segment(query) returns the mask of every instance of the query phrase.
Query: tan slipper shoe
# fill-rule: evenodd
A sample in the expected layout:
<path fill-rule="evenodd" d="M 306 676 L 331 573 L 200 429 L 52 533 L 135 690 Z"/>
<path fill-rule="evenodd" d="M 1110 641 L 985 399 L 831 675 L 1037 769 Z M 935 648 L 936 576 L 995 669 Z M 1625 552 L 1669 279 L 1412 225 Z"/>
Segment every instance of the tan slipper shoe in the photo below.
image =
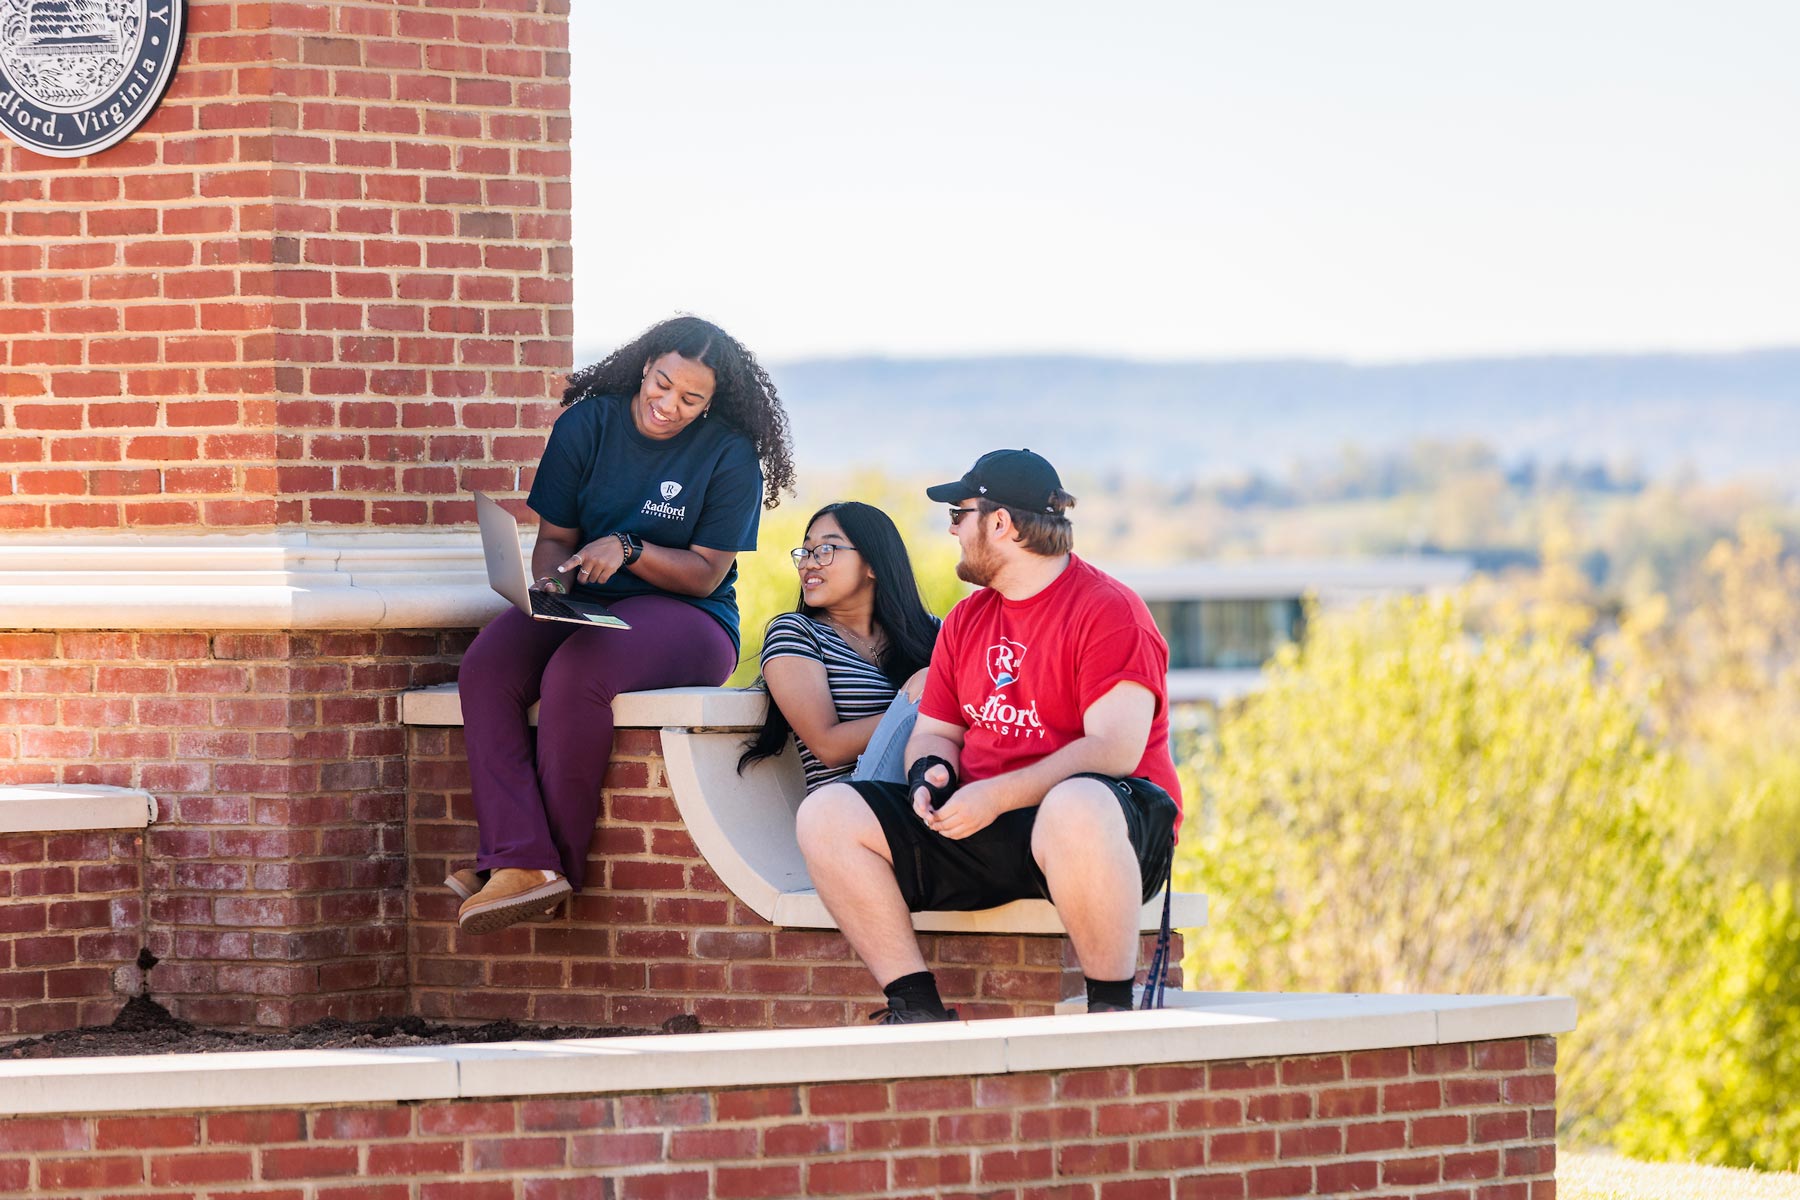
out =
<path fill-rule="evenodd" d="M 463 902 L 459 909 L 458 924 L 465 933 L 478 934 L 494 932 L 553 908 L 573 890 L 562 874 L 552 872 L 547 880 L 543 871 L 502 867 L 493 871 L 486 885 L 476 894 Z"/>
<path fill-rule="evenodd" d="M 485 884 L 484 872 L 473 868 L 466 868 L 454 872 L 443 881 L 445 887 L 458 897 L 459 901 L 466 901 L 481 891 Z M 555 919 L 561 904 L 556 904 L 528 918 L 536 922 L 548 922 Z"/>
<path fill-rule="evenodd" d="M 453 892 L 460 901 L 466 901 L 481 891 L 485 884 L 482 872 L 472 868 L 466 868 L 453 872 L 444 879 L 444 886 Z"/>

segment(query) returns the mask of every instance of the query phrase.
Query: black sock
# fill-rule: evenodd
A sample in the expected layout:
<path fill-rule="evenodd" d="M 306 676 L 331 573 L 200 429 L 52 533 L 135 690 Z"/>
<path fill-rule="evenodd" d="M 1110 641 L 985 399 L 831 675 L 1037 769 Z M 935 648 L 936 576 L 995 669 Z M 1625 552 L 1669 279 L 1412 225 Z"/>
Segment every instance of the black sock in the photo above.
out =
<path fill-rule="evenodd" d="M 941 1013 L 945 1010 L 934 975 L 928 970 L 913 973 L 897 978 L 882 989 L 890 1001 L 901 1000 L 906 1008 Z"/>
<path fill-rule="evenodd" d="M 1134 980 L 1131 976 L 1119 981 L 1107 981 L 1084 977 L 1086 988 L 1087 999 L 1090 1009 L 1097 1003 L 1101 1003 L 1125 1009 L 1131 1009 L 1133 999 L 1132 992 Z"/>

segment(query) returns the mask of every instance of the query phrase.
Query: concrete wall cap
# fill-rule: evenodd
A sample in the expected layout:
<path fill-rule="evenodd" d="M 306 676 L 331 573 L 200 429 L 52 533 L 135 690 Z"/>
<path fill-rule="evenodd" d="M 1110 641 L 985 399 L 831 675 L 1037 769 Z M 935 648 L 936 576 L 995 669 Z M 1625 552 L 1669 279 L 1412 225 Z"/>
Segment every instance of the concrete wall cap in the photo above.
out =
<path fill-rule="evenodd" d="M 748 732 L 761 726 L 768 698 L 760 689 L 681 687 L 619 694 L 612 705 L 615 728 L 707 728 Z M 402 693 L 401 720 L 406 725 L 460 727 L 463 723 L 458 684 L 448 683 Z M 535 704 L 528 713 L 531 723 L 536 724 L 538 708 Z"/>
<path fill-rule="evenodd" d="M 28 784 L 0 786 L 0 833 L 97 831 L 146 828 L 155 818 L 155 802 L 150 794 L 142 790 L 102 785 Z"/>
<path fill-rule="evenodd" d="M 257 629 L 465 628 L 483 625 L 507 604 L 488 587 L 478 537 L 473 531 L 328 534 L 289 532 L 156 538 L 125 536 L 76 545 L 24 541 L 0 546 L 0 629 Z"/>
<path fill-rule="evenodd" d="M 1157 1011 L 1022 1018 L 917 1026 L 780 1030 L 380 1050 L 306 1051 L 0 1061 L 0 1115 L 171 1111 L 464 1098 L 621 1093 L 1045 1071 L 1290 1056 L 1559 1034 L 1574 1028 L 1577 1007 L 1568 997 L 1213 994 L 1181 996 L 1181 1006 Z"/>

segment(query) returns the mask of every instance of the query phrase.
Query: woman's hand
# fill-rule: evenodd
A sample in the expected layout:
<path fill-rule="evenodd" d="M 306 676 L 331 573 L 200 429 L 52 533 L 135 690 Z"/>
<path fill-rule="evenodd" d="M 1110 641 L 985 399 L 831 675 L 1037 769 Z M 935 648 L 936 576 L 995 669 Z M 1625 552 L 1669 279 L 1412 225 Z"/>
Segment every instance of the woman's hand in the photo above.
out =
<path fill-rule="evenodd" d="M 922 696 L 928 673 L 928 668 L 921 668 L 906 680 L 903 690 L 911 702 L 918 703 Z"/>
<path fill-rule="evenodd" d="M 545 592 L 553 594 L 567 594 L 570 590 L 568 585 L 562 578 L 551 576 L 542 576 L 532 582 L 530 586 L 533 591 Z"/>
<path fill-rule="evenodd" d="M 555 569 L 565 579 L 572 578 L 581 583 L 594 585 L 603 583 L 623 566 L 624 549 L 619 538 L 609 534 L 588 543 Z"/>

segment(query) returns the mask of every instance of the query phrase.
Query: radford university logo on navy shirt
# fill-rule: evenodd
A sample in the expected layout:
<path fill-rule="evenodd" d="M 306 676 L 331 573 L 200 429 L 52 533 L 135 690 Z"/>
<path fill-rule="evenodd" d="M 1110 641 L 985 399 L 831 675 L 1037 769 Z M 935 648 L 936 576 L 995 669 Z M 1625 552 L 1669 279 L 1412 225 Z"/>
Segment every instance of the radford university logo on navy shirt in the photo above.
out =
<path fill-rule="evenodd" d="M 667 502 L 674 499 L 682 490 L 683 485 L 677 481 L 666 480 L 661 483 L 659 488 L 661 499 L 646 501 L 640 511 L 641 515 L 655 516 L 677 521 L 685 520 L 686 506 L 677 507 Z"/>

